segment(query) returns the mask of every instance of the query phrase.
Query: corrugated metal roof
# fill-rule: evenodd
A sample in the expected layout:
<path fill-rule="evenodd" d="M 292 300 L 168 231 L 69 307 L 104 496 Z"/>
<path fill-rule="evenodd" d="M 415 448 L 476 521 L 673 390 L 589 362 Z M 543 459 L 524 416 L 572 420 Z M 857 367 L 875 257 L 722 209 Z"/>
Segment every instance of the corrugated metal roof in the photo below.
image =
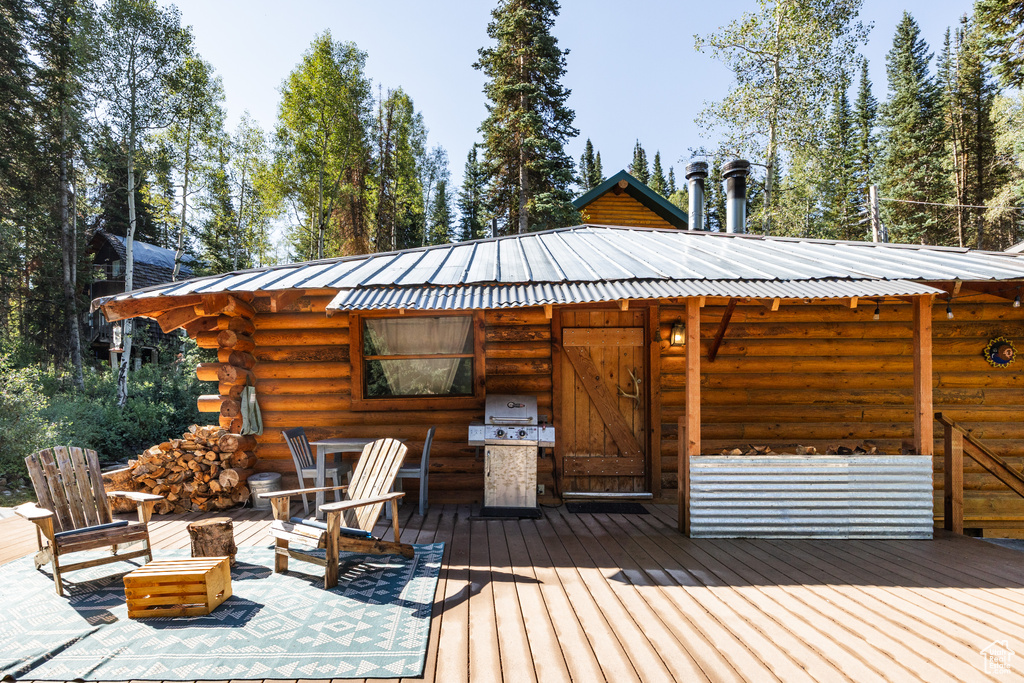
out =
<path fill-rule="evenodd" d="M 833 298 L 902 296 L 936 293 L 936 288 L 905 280 L 873 281 L 837 281 L 831 280 L 778 282 L 749 280 L 731 281 L 642 280 L 588 283 L 549 283 L 510 285 L 480 285 L 429 287 L 367 287 L 341 290 L 327 306 L 327 310 L 364 310 L 387 309 L 428 310 L 454 310 L 510 308 L 534 305 L 588 303 L 634 299 L 705 296 L 800 299 L 805 298 L 825 299 Z"/>
<path fill-rule="evenodd" d="M 114 297 L 101 303 L 144 295 L 169 296 L 192 293 L 277 291 L 291 288 L 344 290 L 338 304 L 353 300 L 377 301 L 376 297 L 399 297 L 420 307 L 425 300 L 470 299 L 481 302 L 477 307 L 524 305 L 670 296 L 745 296 L 794 298 L 896 295 L 939 291 L 907 282 L 943 280 L 1024 280 L 1024 255 L 930 246 L 818 240 L 610 226 L 585 225 L 537 233 L 264 268 L 167 284 Z M 884 281 L 902 291 L 890 291 Z M 399 293 L 395 286 L 414 290 Z M 455 296 L 453 288 L 465 289 Z"/>

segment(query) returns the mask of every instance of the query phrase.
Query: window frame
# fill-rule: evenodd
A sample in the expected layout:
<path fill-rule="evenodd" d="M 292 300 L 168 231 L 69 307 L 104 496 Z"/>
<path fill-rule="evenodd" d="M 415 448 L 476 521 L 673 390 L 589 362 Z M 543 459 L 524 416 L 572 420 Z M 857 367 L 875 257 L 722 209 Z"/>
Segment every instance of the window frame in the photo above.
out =
<path fill-rule="evenodd" d="M 393 410 L 415 410 L 440 408 L 465 409 L 482 407 L 484 402 L 485 357 L 484 352 L 484 315 L 482 311 L 421 311 L 413 312 L 392 310 L 351 312 L 349 322 L 351 382 L 351 411 Z M 364 318 L 452 317 L 468 316 L 472 317 L 471 332 L 473 336 L 473 363 L 472 394 L 460 396 L 440 396 L 426 395 L 411 397 L 366 397 L 364 382 Z M 420 358 L 466 357 L 466 354 L 423 354 L 403 357 L 411 359 Z"/>

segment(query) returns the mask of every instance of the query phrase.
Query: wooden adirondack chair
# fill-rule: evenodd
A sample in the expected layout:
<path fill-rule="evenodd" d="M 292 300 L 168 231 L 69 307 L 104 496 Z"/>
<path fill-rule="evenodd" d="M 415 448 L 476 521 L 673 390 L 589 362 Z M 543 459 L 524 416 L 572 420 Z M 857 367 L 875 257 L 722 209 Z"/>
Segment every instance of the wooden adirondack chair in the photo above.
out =
<path fill-rule="evenodd" d="M 349 485 L 262 493 L 259 497 L 271 499 L 274 518 L 270 528 L 270 535 L 275 538 L 275 573 L 287 572 L 289 558 L 325 566 L 325 589 L 337 586 L 339 570 L 339 550 L 370 554 L 396 554 L 412 558 L 415 552 L 411 545 L 400 543 L 397 502 L 404 492 L 389 492 L 406 454 L 408 447 L 395 439 L 381 439 L 368 444 L 363 450 L 351 476 Z M 325 504 L 320 507 L 326 514 L 326 522 L 290 517 L 290 500 L 292 496 L 319 491 L 342 490 L 345 494 L 345 500 Z M 394 543 L 374 538 L 371 532 L 386 502 L 392 505 Z M 307 553 L 296 552 L 288 547 L 291 543 L 311 548 L 325 548 L 326 560 Z"/>
<path fill-rule="evenodd" d="M 51 562 L 57 594 L 63 595 L 62 573 L 75 570 L 144 556 L 147 562 L 153 560 L 147 525 L 154 506 L 163 496 L 138 492 L 104 492 L 97 452 L 79 448 L 56 447 L 28 456 L 25 461 L 39 503 L 25 503 L 15 508 L 17 515 L 36 523 L 39 550 L 33 559 L 37 569 Z M 107 496 L 128 498 L 138 503 L 139 522 L 113 521 Z M 61 557 L 74 552 L 112 547 L 111 556 L 68 564 L 61 564 Z M 143 542 L 143 549 L 118 554 L 118 545 Z"/>

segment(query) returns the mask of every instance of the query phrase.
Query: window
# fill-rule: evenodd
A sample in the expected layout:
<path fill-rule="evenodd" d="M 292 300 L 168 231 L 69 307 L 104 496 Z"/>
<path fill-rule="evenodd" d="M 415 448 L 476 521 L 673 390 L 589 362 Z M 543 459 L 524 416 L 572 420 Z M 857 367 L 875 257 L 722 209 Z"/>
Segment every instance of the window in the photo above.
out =
<path fill-rule="evenodd" d="M 432 316 L 428 315 L 376 316 L 353 316 L 350 323 L 352 332 L 351 355 L 353 371 L 353 409 L 421 407 L 432 399 L 444 399 L 446 404 L 459 407 L 476 405 L 482 397 L 482 341 L 478 334 L 477 315 Z"/>

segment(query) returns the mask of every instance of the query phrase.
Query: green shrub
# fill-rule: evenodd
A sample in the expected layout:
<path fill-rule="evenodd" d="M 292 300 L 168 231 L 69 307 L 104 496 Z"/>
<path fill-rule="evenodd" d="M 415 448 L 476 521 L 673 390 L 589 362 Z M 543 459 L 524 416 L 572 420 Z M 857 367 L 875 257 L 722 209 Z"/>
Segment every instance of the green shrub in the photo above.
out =
<path fill-rule="evenodd" d="M 177 437 L 193 423 L 203 423 L 195 401 L 205 388 L 196 378 L 195 369 L 204 353 L 187 339 L 184 351 L 172 363 L 146 364 L 129 374 L 129 397 L 123 409 L 117 407 L 116 374 L 107 366 L 85 371 L 85 392 L 75 390 L 68 377 L 35 364 L 18 368 L 9 356 L 0 356 L 0 475 L 24 476 L 24 457 L 37 450 L 58 445 L 73 445 L 96 450 L 104 463 L 123 461 L 160 442 Z M 172 349 L 164 349 L 160 358 L 174 358 Z"/>

